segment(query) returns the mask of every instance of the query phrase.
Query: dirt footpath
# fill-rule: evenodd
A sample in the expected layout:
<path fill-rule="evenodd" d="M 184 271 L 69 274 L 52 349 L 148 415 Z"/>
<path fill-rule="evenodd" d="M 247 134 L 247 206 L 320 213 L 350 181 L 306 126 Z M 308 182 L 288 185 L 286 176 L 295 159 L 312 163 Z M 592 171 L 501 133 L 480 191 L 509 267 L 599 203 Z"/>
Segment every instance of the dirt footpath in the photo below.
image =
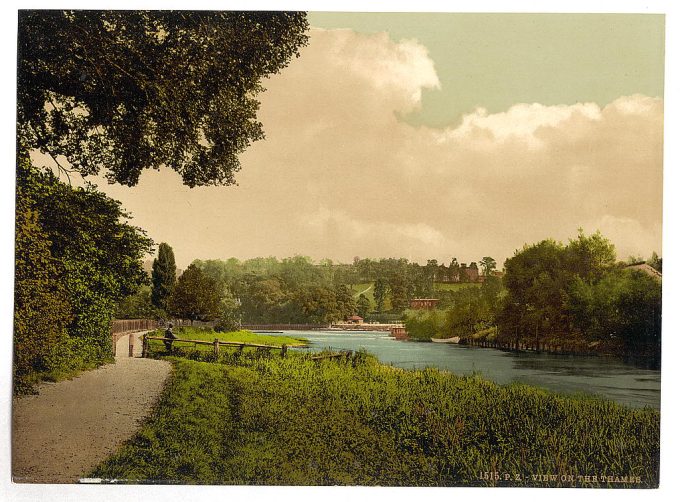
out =
<path fill-rule="evenodd" d="M 148 415 L 156 402 L 171 369 L 169 362 L 139 358 L 140 342 L 135 343 L 137 357 L 128 357 L 128 336 L 118 341 L 116 362 L 92 371 L 88 371 L 73 379 L 52 384 L 47 383 L 40 386 L 38 395 L 20 397 L 13 400 L 12 430 L 12 472 L 14 482 L 29 483 L 75 483 L 100 462 L 116 451 L 124 441 L 132 436 L 138 428 L 141 420 Z"/>

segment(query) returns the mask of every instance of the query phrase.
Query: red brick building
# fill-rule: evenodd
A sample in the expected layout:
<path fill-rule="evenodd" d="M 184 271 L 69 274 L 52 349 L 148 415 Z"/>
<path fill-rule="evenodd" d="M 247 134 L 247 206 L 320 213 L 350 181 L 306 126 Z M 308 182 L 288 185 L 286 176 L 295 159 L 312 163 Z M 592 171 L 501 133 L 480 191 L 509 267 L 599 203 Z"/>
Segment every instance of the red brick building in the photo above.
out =
<path fill-rule="evenodd" d="M 410 300 L 410 309 L 431 309 L 435 308 L 440 299 L 428 298 L 422 299 L 414 299 Z"/>

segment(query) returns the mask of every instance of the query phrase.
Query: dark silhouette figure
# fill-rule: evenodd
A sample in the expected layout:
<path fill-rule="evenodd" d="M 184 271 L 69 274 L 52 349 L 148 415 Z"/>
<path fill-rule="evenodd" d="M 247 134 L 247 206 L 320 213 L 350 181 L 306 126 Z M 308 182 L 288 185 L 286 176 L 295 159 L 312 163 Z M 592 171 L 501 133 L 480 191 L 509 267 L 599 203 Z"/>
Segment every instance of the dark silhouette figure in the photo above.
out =
<path fill-rule="evenodd" d="M 177 336 L 173 333 L 172 328 L 173 327 L 172 323 L 170 323 L 165 331 L 164 337 L 167 339 L 164 342 L 167 352 L 171 352 L 172 348 L 173 340 L 177 339 Z"/>

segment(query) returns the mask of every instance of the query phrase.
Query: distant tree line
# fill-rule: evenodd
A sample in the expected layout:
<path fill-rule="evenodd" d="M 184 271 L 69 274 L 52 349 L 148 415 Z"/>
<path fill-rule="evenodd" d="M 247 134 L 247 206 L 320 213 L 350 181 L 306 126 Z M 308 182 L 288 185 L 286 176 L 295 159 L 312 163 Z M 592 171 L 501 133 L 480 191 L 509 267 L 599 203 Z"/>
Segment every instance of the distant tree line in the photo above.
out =
<path fill-rule="evenodd" d="M 436 311 L 407 311 L 405 316 L 407 328 L 411 337 L 424 340 L 434 337 L 459 337 L 463 339 L 481 335 L 490 336 L 500 342 L 536 346 L 569 344 L 584 349 L 658 358 L 660 351 L 661 327 L 661 283 L 658 277 L 616 261 L 615 247 L 598 232 L 589 236 L 581 232 L 565 245 L 550 239 L 526 246 L 505 262 L 502 281 L 492 276 L 479 288 L 466 288 L 449 293 L 440 302 Z M 660 272 L 662 260 L 654 253 L 647 263 Z"/>
<path fill-rule="evenodd" d="M 309 257 L 296 256 L 279 260 L 273 257 L 248 259 L 243 261 L 233 258 L 226 260 L 197 260 L 176 280 L 173 250 L 166 244 L 161 242 L 158 256 L 154 261 L 152 269 L 152 289 L 144 286 L 134 295 L 122 302 L 119 312 L 120 317 L 134 317 L 151 314 L 157 317 L 182 317 L 200 320 L 213 320 L 226 314 L 226 306 L 215 307 L 225 299 L 231 310 L 231 317 L 247 323 L 329 323 L 344 320 L 356 314 L 362 317 L 390 313 L 398 319 L 412 298 L 425 297 L 447 298 L 449 292 L 437 289 L 436 285 L 442 277 L 441 267 L 436 260 L 428 260 L 424 266 L 404 259 L 356 260 L 351 264 L 334 263 L 327 259 L 315 263 Z M 486 256 L 480 263 L 485 278 L 490 278 L 495 269 L 495 260 Z M 191 291 L 213 291 L 214 295 L 205 295 L 201 301 Z M 454 270 L 477 269 L 476 264 L 462 268 L 453 258 Z M 444 267 L 449 278 L 451 267 Z M 201 287 L 184 285 L 200 283 Z M 354 291 L 364 287 L 367 291 Z"/>

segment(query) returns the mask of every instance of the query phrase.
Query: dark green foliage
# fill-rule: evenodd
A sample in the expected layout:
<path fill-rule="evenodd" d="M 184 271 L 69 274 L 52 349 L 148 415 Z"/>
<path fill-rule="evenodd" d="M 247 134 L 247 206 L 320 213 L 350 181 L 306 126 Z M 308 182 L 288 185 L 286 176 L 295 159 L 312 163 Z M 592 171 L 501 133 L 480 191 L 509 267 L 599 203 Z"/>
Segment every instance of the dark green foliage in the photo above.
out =
<path fill-rule="evenodd" d="M 180 276 L 168 301 L 168 308 L 171 314 L 179 318 L 194 320 L 208 321 L 217 319 L 221 313 L 223 295 L 219 285 L 213 279 L 202 272 L 197 266 L 192 264 Z"/>
<path fill-rule="evenodd" d="M 375 281 L 374 288 L 374 296 L 376 303 L 376 312 L 381 314 L 384 310 L 385 303 L 387 292 L 387 285 L 385 281 L 380 277 Z"/>
<path fill-rule="evenodd" d="M 241 321 L 241 317 L 238 303 L 231 293 L 227 290 L 220 301 L 219 314 L 215 328 L 217 331 L 224 332 L 230 332 L 240 329 Z"/>
<path fill-rule="evenodd" d="M 109 180 L 135 186 L 143 169 L 165 165 L 177 171 L 188 186 L 234 183 L 234 174 L 240 167 L 238 157 L 252 142 L 263 138 L 263 129 L 256 116 L 259 104 L 255 97 L 262 90 L 261 79 L 284 68 L 308 40 L 306 13 L 272 12 L 147 11 L 32 11 L 19 12 L 18 51 L 18 99 L 17 116 L 19 137 L 28 149 L 36 148 L 55 157 L 63 155 L 75 169 L 84 175 L 96 174 L 105 167 Z"/>
<path fill-rule="evenodd" d="M 659 412 L 649 409 L 635 410 L 597 399 L 563 397 L 521 385 L 502 387 L 475 377 L 460 377 L 435 370 L 405 371 L 378 364 L 371 356 L 318 362 L 290 353 L 288 357 L 240 357 L 228 365 L 176 360 L 174 374 L 155 412 L 132 440 L 90 474 L 99 478 L 135 481 L 211 484 L 449 486 L 509 485 L 516 486 L 546 486 L 545 482 L 532 480 L 533 473 L 557 473 L 558 479 L 547 486 L 572 486 L 559 478 L 561 474 L 590 474 L 640 476 L 641 483 L 616 484 L 611 486 L 657 487 L 659 468 Z M 512 474 L 511 482 L 479 479 L 479 472 L 496 470 Z M 599 482 L 580 486 L 608 486 Z"/>
<path fill-rule="evenodd" d="M 165 311 L 158 308 L 152 303 L 152 288 L 146 284 L 141 286 L 135 293 L 126 297 L 118 303 L 115 315 L 116 319 L 161 319 L 167 317 Z"/>
<path fill-rule="evenodd" d="M 45 293 L 29 301 L 26 292 L 17 292 L 18 319 L 34 319 L 19 328 L 20 338 L 48 336 L 47 348 L 50 358 L 43 357 L 30 369 L 36 374 L 64 374 L 103 363 L 111 357 L 110 322 L 118 304 L 125 296 L 135 293 L 147 279 L 142 267 L 142 258 L 150 251 L 152 243 L 141 230 L 128 224 L 119 203 L 92 187 L 75 188 L 60 182 L 50 173 L 40 172 L 31 167 L 26 157 L 21 154 L 17 172 L 17 218 L 31 240 L 30 249 L 24 248 L 25 238 L 18 233 L 17 274 L 21 288 L 35 280 L 37 290 Z M 49 328 L 44 332 L 31 332 L 53 323 L 55 330 L 61 333 L 66 312 L 71 312 L 66 329 L 68 336 L 52 336 Z M 24 361 L 20 353 L 16 361 Z M 21 342 L 16 350 L 23 351 Z"/>
<path fill-rule="evenodd" d="M 422 341 L 428 341 L 432 338 L 444 338 L 459 337 L 465 340 L 474 334 L 492 327 L 496 321 L 495 317 L 498 311 L 501 295 L 503 291 L 500 279 L 489 275 L 481 286 L 477 287 L 468 285 L 453 291 L 445 291 L 440 293 L 441 300 L 436 310 L 407 310 L 405 314 L 405 324 L 410 338 Z"/>
<path fill-rule="evenodd" d="M 364 294 L 360 294 L 356 304 L 357 306 L 357 314 L 363 318 L 367 318 L 366 317 L 370 310 L 370 302 L 368 298 Z"/>
<path fill-rule="evenodd" d="M 404 315 L 404 322 L 410 339 L 417 341 L 428 341 L 432 338 L 444 337 L 446 330 L 445 326 L 446 316 L 445 312 L 441 310 L 407 310 Z"/>
<path fill-rule="evenodd" d="M 172 292 L 176 281 L 176 264 L 173 249 L 166 243 L 160 243 L 158 251 L 158 257 L 154 259 L 152 267 L 152 274 L 151 279 L 152 283 L 151 298 L 152 303 L 157 309 L 167 310 L 168 299 Z"/>
<path fill-rule="evenodd" d="M 31 208 L 35 203 L 26 197 L 21 187 L 18 187 L 15 221 L 14 345 L 13 377 L 14 391 L 20 393 L 30 391 L 37 375 L 51 369 L 49 359 L 54 350 L 67 339 L 66 327 L 72 318 L 66 292 L 58 280 L 60 270 L 50 251 L 50 241 L 40 225 L 37 211 Z"/>
<path fill-rule="evenodd" d="M 279 260 L 273 257 L 252 259 L 241 261 L 234 258 L 223 261 L 219 260 L 195 261 L 196 265 L 240 300 L 242 317 L 245 323 L 300 323 L 337 321 L 356 313 L 360 294 L 372 295 L 372 300 L 367 296 L 370 308 L 374 308 L 379 316 L 389 310 L 398 320 L 412 298 L 445 297 L 445 293 L 435 287 L 435 280 L 452 281 L 449 269 L 433 260 L 423 265 L 403 259 L 358 259 L 352 264 L 335 264 L 330 259 L 314 263 L 309 257 L 295 256 Z M 458 284 L 446 284 L 446 286 L 458 286 Z M 355 286 L 354 292 L 350 289 L 350 285 Z"/>
<path fill-rule="evenodd" d="M 651 355 L 658 358 L 660 347 L 661 281 L 638 271 L 623 269 L 615 263 L 615 249 L 599 232 L 587 237 L 580 230 L 578 237 L 565 246 L 552 240 L 546 240 L 523 249 L 506 261 L 504 282 L 509 294 L 503 299 L 503 307 L 497 317 L 501 339 L 536 344 L 544 341 L 557 346 L 567 339 L 606 351 L 634 355 Z"/>

